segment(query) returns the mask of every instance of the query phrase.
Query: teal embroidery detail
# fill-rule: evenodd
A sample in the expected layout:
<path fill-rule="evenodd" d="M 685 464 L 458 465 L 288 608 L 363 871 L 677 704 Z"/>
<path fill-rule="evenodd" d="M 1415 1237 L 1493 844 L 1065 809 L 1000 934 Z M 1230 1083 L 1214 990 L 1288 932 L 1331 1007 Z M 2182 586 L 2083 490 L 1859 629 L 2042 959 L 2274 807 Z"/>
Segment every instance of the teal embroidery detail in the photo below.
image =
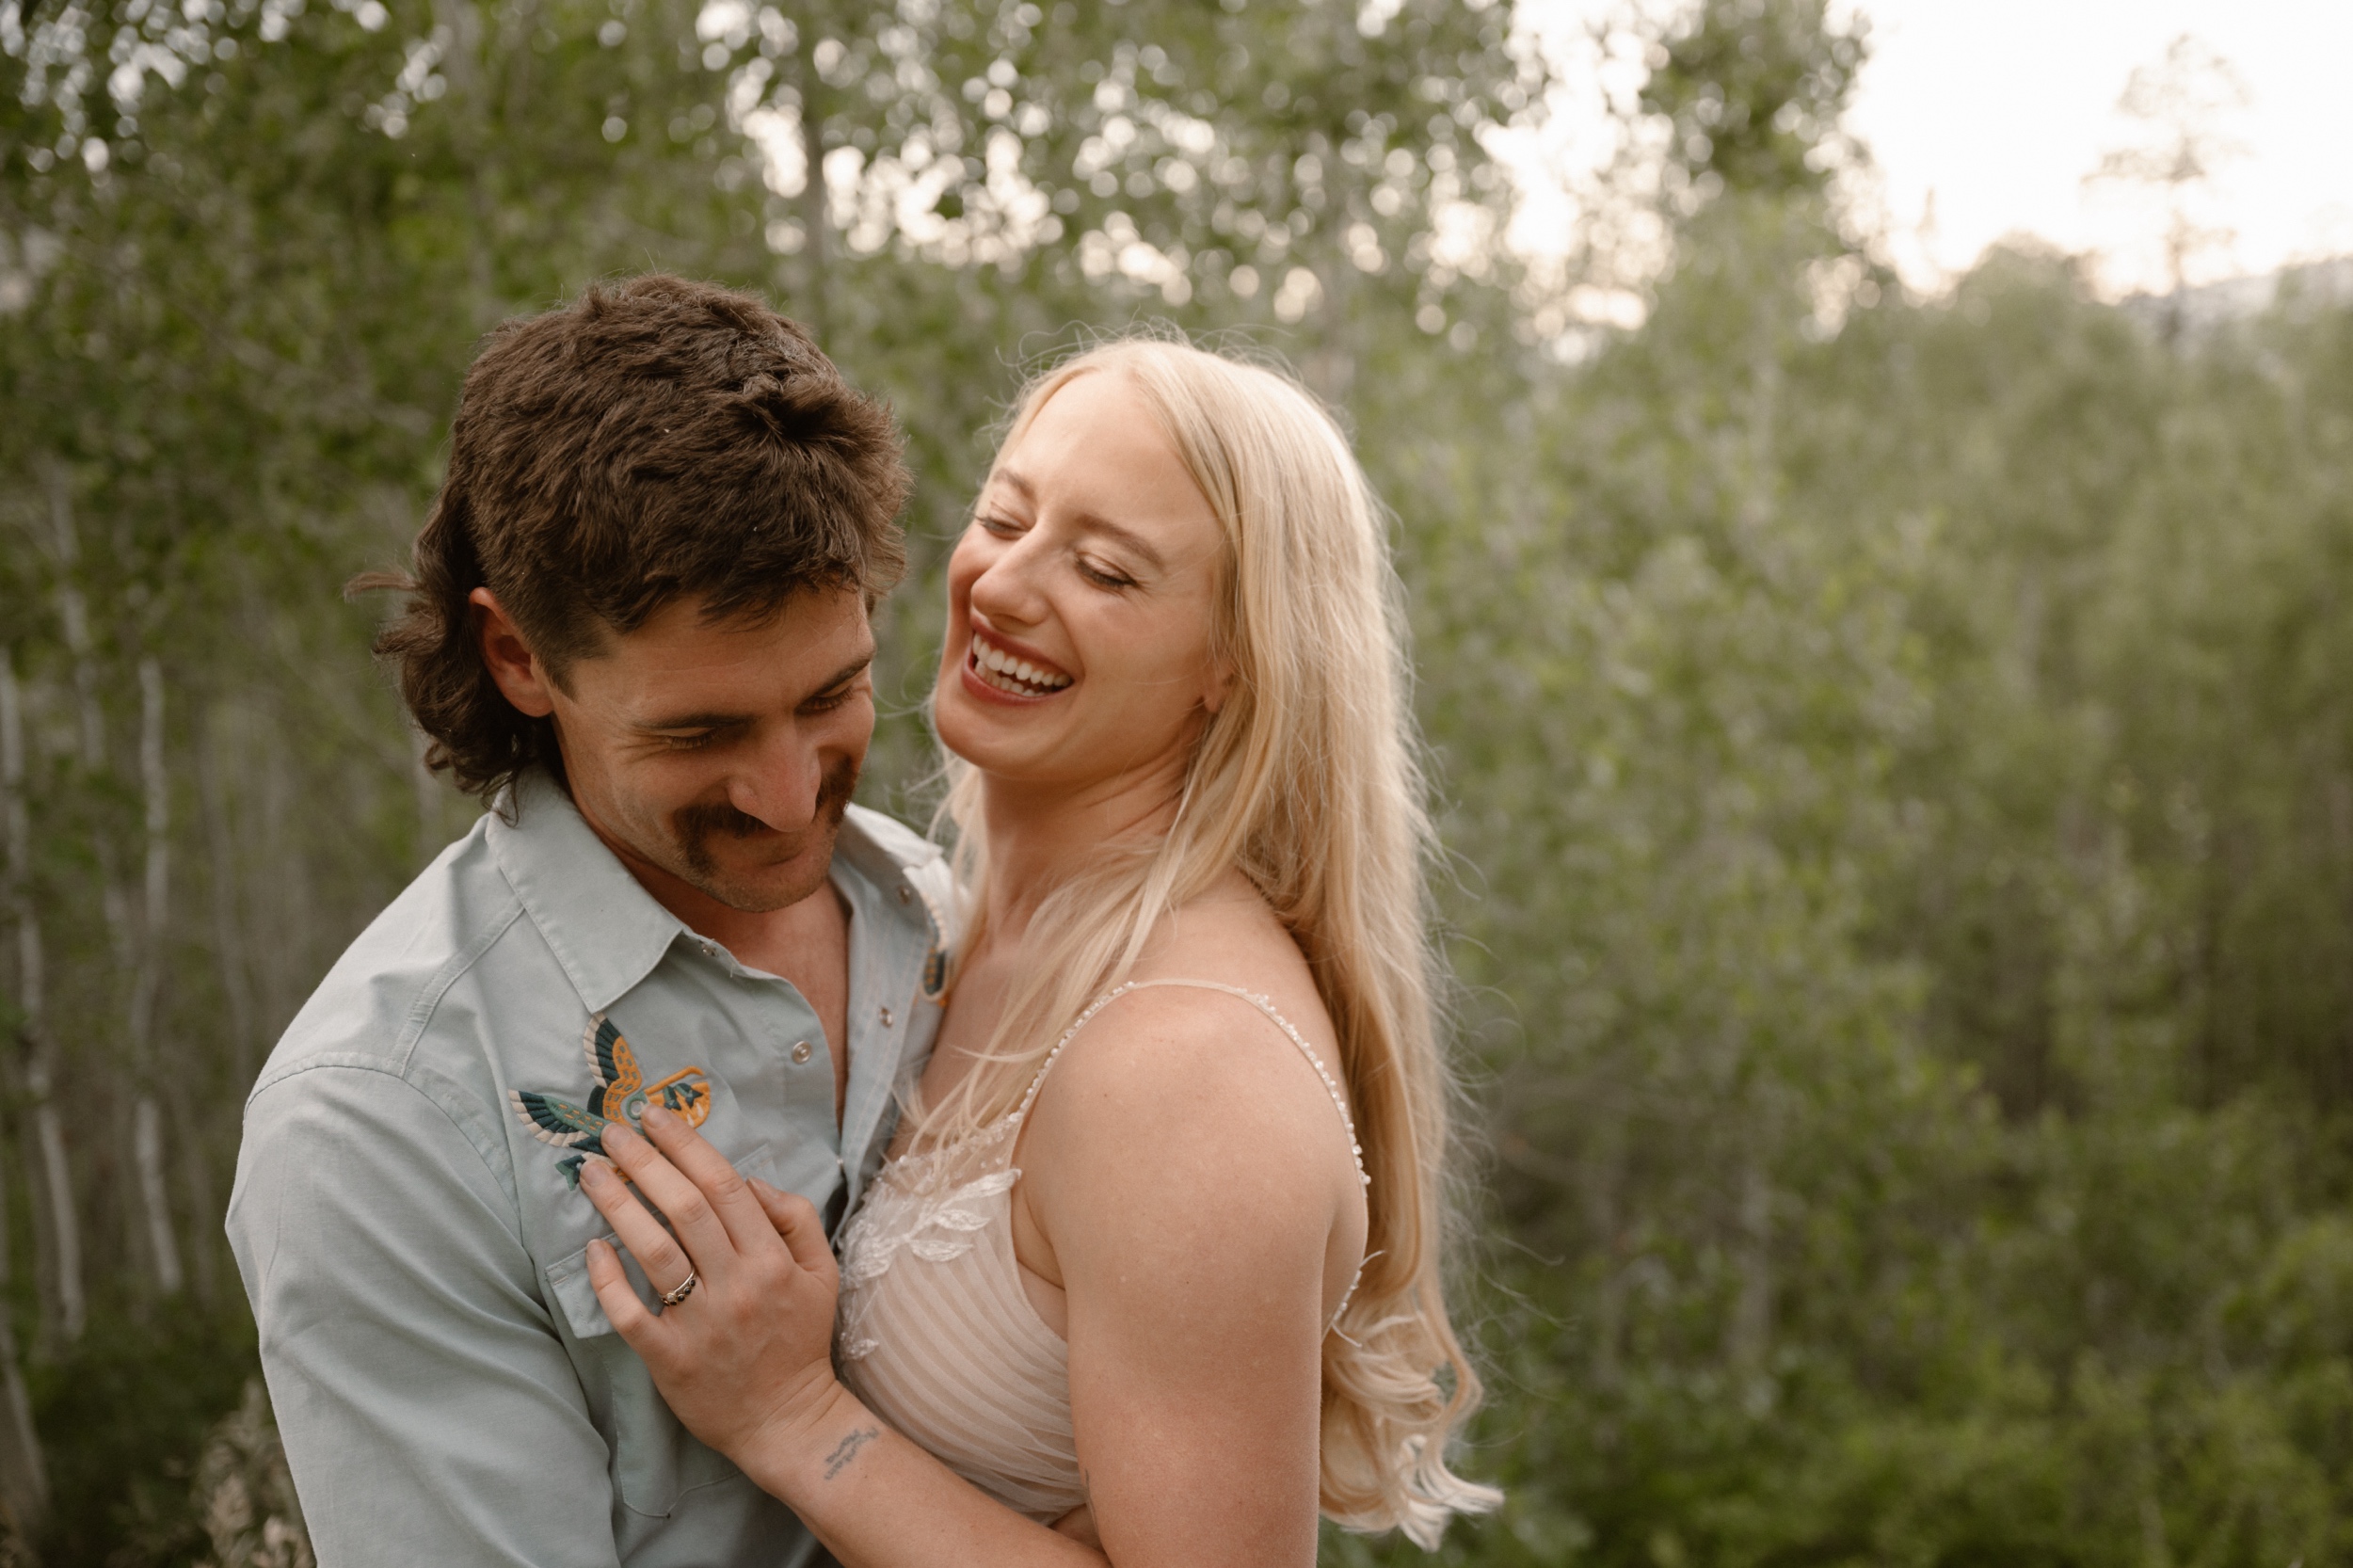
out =
<path fill-rule="evenodd" d="M 603 1013 L 592 1016 L 582 1039 L 593 1082 L 584 1106 L 545 1091 L 509 1089 L 509 1101 L 536 1139 L 557 1148 L 577 1151 L 557 1162 L 568 1187 L 577 1190 L 580 1171 L 589 1156 L 603 1158 L 602 1131 L 618 1120 L 637 1128 L 648 1105 L 659 1103 L 685 1118 L 690 1126 L 699 1126 L 708 1116 L 712 1101 L 711 1086 L 702 1068 L 686 1067 L 648 1087 L 630 1044 Z"/>

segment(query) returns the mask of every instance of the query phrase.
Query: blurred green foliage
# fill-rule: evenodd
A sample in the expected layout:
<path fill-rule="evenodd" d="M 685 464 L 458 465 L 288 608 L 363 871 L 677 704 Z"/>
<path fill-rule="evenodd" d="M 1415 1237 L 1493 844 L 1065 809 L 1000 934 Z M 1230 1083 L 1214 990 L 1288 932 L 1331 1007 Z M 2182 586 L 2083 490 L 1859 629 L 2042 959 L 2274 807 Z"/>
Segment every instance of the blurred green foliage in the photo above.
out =
<path fill-rule="evenodd" d="M 1464 1300 L 1492 1385 L 1466 1467 L 1510 1488 L 1502 1515 L 1455 1529 L 1439 1557 L 1479 1564 L 2283 1564 L 2353 1560 L 2353 704 L 2340 695 L 2353 645 L 2353 311 L 2291 286 L 2266 314 L 2181 336 L 2094 296 L 2067 258 L 1999 251 L 1940 299 L 1908 297 L 1838 214 L 1839 116 L 1863 49 L 1815 0 L 1705 0 L 1658 32 L 1631 143 L 1665 149 L 1655 195 L 1674 239 L 1641 328 L 1538 338 L 1561 303 L 1497 246 L 1508 193 L 1481 136 L 1538 105 L 1544 83 L 1500 7 L 1245 3 L 683 5 L 680 0 L 0 2 L 0 638 L 23 690 L 29 849 L 8 888 L 46 941 L 46 999 L 0 967 L 22 1049 L 56 1076 L 0 1109 L 8 1299 L 53 1489 L 47 1561 L 193 1562 L 208 1539 L 189 1495 L 204 1429 L 238 1404 L 251 1337 L 218 1232 L 243 1086 L 317 973 L 466 813 L 422 771 L 340 582 L 395 558 L 431 492 L 457 379 L 480 331 L 606 274 L 662 265 L 761 286 L 901 412 L 919 471 L 914 580 L 885 613 L 887 716 L 868 794 L 920 813 L 939 561 L 1023 366 L 1081 334 L 1151 316 L 1276 347 L 1345 413 L 1396 520 L 1444 812 L 1463 1043 L 1488 1131 Z M 71 1332 L 55 1181 L 37 1151 L 39 1107 L 61 1109 L 91 1326 Z M 186 1278 L 166 1288 L 133 1130 L 140 1094 L 168 1106 L 167 1200 Z M 161 792 L 141 766 L 141 659 L 162 664 Z M 1413 1547 L 1329 1536 L 1331 1561 L 1408 1561 Z M 170 846 L 170 899 L 151 908 L 135 866 Z M 120 999 L 152 980 L 161 1020 L 144 1046 Z"/>

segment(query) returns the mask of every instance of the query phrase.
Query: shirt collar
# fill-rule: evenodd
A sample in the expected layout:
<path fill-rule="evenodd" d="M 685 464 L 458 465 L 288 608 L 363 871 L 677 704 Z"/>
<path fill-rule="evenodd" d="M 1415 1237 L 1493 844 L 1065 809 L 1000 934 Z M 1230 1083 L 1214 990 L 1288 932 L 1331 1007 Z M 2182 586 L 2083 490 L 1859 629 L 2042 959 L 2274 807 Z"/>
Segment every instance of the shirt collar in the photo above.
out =
<path fill-rule="evenodd" d="M 541 770 L 532 770 L 519 778 L 488 824 L 489 847 L 503 872 L 588 1010 L 601 1013 L 647 977 L 687 927 L 654 899 L 587 824 L 566 792 Z M 886 816 L 851 806 L 836 842 L 834 874 L 848 872 L 890 895 L 875 902 L 920 928 L 937 926 L 936 913 L 908 872 L 941 856 L 936 847 Z"/>

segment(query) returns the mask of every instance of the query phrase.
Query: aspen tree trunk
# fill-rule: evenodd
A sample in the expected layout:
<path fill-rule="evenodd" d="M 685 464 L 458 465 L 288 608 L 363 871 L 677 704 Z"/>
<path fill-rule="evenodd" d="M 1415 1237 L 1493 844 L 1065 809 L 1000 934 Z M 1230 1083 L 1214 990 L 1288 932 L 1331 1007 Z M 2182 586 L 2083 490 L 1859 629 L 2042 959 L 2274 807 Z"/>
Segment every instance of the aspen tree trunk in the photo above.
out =
<path fill-rule="evenodd" d="M 55 1100 L 56 1044 L 45 1016 L 45 956 L 38 913 L 31 900 L 29 820 L 24 796 L 24 757 L 19 693 L 11 664 L 0 687 L 7 700 L 0 734 L 5 743 L 10 864 L 15 872 L 16 912 L 25 1050 L 25 1087 L 31 1102 L 54 1272 L 55 1323 L 58 1336 L 69 1344 L 79 1338 L 87 1320 L 78 1215 L 61 1121 Z"/>
<path fill-rule="evenodd" d="M 7 859 L 0 904 L 13 919 L 18 937 L 18 978 L 28 1044 L 36 1029 L 43 978 L 40 934 L 31 906 L 29 815 L 24 799 L 25 756 L 20 695 L 9 650 L 0 647 L 0 819 L 4 819 Z M 48 1502 L 45 1468 L 22 1376 L 8 1304 L 9 1258 L 5 1186 L 0 1186 L 0 1500 L 21 1539 L 36 1533 Z"/>
<path fill-rule="evenodd" d="M 801 296 L 789 312 L 806 326 L 822 348 L 827 345 L 829 199 L 823 165 L 824 157 L 823 96 L 826 87 L 813 64 L 813 52 L 819 40 L 817 18 L 805 17 L 792 48 L 783 59 L 787 82 L 798 95 L 801 136 L 805 161 L 804 184 L 798 198 L 804 237 Z"/>
<path fill-rule="evenodd" d="M 149 1167 L 161 1161 L 160 1129 L 151 1141 L 146 1135 L 152 1112 L 140 1115 L 144 1104 L 143 1013 L 141 967 L 128 893 L 122 886 L 113 836 L 103 824 L 92 831 L 92 845 L 99 871 L 103 910 L 112 941 L 116 969 L 130 992 L 127 1021 L 131 1035 L 131 1075 L 136 1095 L 131 1117 L 110 1116 L 116 1134 L 128 1144 L 125 1164 L 134 1175 L 127 1219 L 133 1231 L 148 1229 L 159 1281 L 168 1292 L 176 1289 L 177 1257 L 171 1257 L 169 1275 L 165 1272 L 161 1251 L 154 1250 L 152 1196 L 146 1177 Z M 72 663 L 84 769 L 94 779 L 109 771 L 97 664 L 87 604 L 76 577 L 79 555 L 78 533 L 62 473 L 52 477 L 52 514 L 58 568 L 57 600 L 60 618 Z M 78 1336 L 78 1323 L 68 1336 Z"/>
<path fill-rule="evenodd" d="M 217 1287 L 217 1253 L 222 1241 L 223 1212 L 216 1205 L 211 1168 L 207 1161 L 203 1123 L 195 1095 L 182 1094 L 168 1098 L 166 1122 L 179 1150 L 183 1188 L 197 1231 L 189 1250 L 189 1273 L 197 1299 L 209 1308 L 216 1301 Z"/>
<path fill-rule="evenodd" d="M 1730 1358 L 1736 1368 L 1747 1373 L 1764 1369 L 1769 1354 L 1772 1330 L 1771 1188 L 1761 1152 L 1752 1149 L 1743 1160 L 1737 1180 L 1736 1246 L 1739 1283 L 1729 1336 Z"/>
<path fill-rule="evenodd" d="M 157 1283 L 166 1295 L 176 1294 L 184 1283 L 165 1172 L 164 1118 L 154 1094 L 154 1024 L 163 978 L 168 895 L 168 778 L 165 760 L 165 687 L 159 661 L 152 655 L 142 658 L 138 668 L 142 705 L 140 757 L 144 800 L 145 866 L 141 920 L 131 1004 L 129 1040 L 136 1097 L 134 1108 L 134 1155 Z"/>
<path fill-rule="evenodd" d="M 467 192 L 472 219 L 466 236 L 472 321 L 486 329 L 498 319 L 492 239 L 495 226 L 494 202 L 489 184 L 492 173 L 488 108 L 481 59 L 485 30 L 480 10 L 469 0 L 435 0 L 431 9 L 438 30 L 447 40 L 439 66 L 449 86 L 445 111 L 456 124 L 467 152 Z"/>
<path fill-rule="evenodd" d="M 54 1099 L 54 1045 L 44 1030 L 32 1055 L 26 1084 L 35 1103 L 36 1135 L 52 1236 L 58 1335 L 69 1344 L 79 1340 L 87 1322 L 87 1304 L 77 1208 L 61 1119 Z"/>
<path fill-rule="evenodd" d="M 1734 1177 L 1733 1256 L 1739 1284 L 1727 1334 L 1728 1359 L 1737 1371 L 1753 1375 L 1768 1368 L 1772 1342 L 1774 1296 L 1772 1163 L 1777 1145 L 1778 1110 L 1773 1084 L 1766 1083 L 1755 1094 L 1735 1102 L 1735 1112 L 1741 1124 L 1733 1130 L 1739 1143 Z"/>
<path fill-rule="evenodd" d="M 229 1012 L 231 1072 L 237 1097 L 240 1103 L 259 1066 L 254 1058 L 258 1028 L 254 992 L 237 905 L 236 856 L 218 759 L 217 710 L 208 719 L 199 756 L 199 781 L 210 863 L 210 900 L 214 932 L 214 951 Z"/>
<path fill-rule="evenodd" d="M 43 1455 L 31 1415 L 27 1391 L 23 1378 L 10 1313 L 6 1309 L 10 1281 L 5 1186 L 0 1184 L 0 1508 L 21 1544 L 38 1533 L 48 1504 L 48 1488 Z"/>
<path fill-rule="evenodd" d="M 1591 1331 L 1592 1375 L 1598 1387 L 1615 1390 L 1621 1380 L 1620 1357 L 1625 1332 L 1625 1303 L 1632 1282 L 1629 1264 L 1620 1252 L 1620 1238 L 1626 1227 L 1623 1215 L 1627 1155 L 1625 1115 L 1606 1117 L 1587 1151 L 1577 1182 L 1588 1232 L 1608 1260 Z"/>

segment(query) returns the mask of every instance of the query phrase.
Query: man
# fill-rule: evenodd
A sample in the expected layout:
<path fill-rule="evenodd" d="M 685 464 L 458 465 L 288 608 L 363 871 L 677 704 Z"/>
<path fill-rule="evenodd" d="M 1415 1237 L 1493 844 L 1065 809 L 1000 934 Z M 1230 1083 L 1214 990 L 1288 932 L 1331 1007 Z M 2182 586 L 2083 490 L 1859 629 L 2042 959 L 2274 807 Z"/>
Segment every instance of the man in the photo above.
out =
<path fill-rule="evenodd" d="M 467 376 L 440 497 L 418 538 L 409 605 L 381 642 L 437 766 L 493 808 L 354 943 L 287 1031 L 250 1096 L 229 1229 L 259 1326 L 264 1365 L 307 1521 L 324 1568 L 800 1564 L 818 1553 L 792 1515 L 680 1427 L 598 1306 L 583 1256 L 605 1227 L 577 1184 L 604 1125 L 659 1101 L 693 1118 L 745 1176 L 800 1192 L 836 1219 L 881 1160 L 897 1077 L 919 1068 L 934 1032 L 952 884 L 937 850 L 894 822 L 848 804 L 873 727 L 868 611 L 902 570 L 900 441 L 887 412 L 848 388 L 809 339 L 748 296 L 648 276 L 499 330 Z M 683 1304 L 690 1281 L 648 1278 L 629 1263 L 641 1296 Z"/>

